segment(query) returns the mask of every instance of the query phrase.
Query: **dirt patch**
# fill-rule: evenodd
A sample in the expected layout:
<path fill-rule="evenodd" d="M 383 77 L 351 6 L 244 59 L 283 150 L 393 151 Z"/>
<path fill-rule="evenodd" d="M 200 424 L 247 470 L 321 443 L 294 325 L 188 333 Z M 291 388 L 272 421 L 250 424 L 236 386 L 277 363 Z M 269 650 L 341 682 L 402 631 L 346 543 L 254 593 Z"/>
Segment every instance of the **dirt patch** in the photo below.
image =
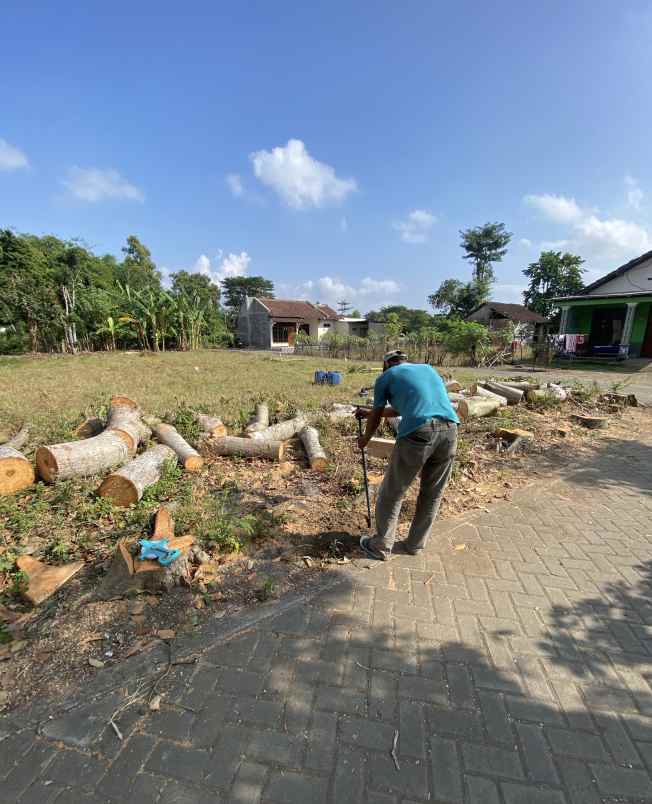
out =
<path fill-rule="evenodd" d="M 86 567 L 58 593 L 39 607 L 31 610 L 16 598 L 8 572 L 4 582 L 4 645 L 0 645 L 0 705 L 10 710 L 37 696 L 58 697 L 93 676 L 101 666 L 112 666 L 155 642 L 198 630 L 209 618 L 228 616 L 260 602 L 312 588 L 356 555 L 359 536 L 367 532 L 365 498 L 353 420 L 336 424 L 318 423 L 331 466 L 326 474 L 309 471 L 301 445 L 291 441 L 286 463 L 208 457 L 204 472 L 178 496 L 178 485 L 189 481 L 179 475 L 165 479 L 178 497 L 162 489 L 141 509 L 121 519 L 116 512 L 98 508 L 84 514 L 95 537 L 60 547 L 69 555 L 86 559 Z M 515 490 L 549 475 L 554 469 L 570 463 L 613 438 L 630 440 L 650 431 L 649 411 L 579 399 L 537 411 L 523 406 L 502 409 L 497 416 L 471 420 L 460 430 L 459 458 L 439 515 L 446 518 L 487 507 L 493 500 L 510 498 Z M 134 593 L 119 599 L 99 600 L 96 593 L 109 567 L 116 540 L 128 531 L 131 536 L 148 533 L 150 513 L 163 501 L 171 506 L 181 532 L 195 533 L 210 557 L 209 571 L 199 573 L 191 585 L 160 594 Z M 507 443 L 494 436 L 496 426 L 528 430 L 533 434 L 515 453 L 506 453 Z M 570 418 L 576 412 L 597 413 L 610 417 L 607 430 L 588 431 Z M 28 548 L 39 555 L 52 539 L 36 524 L 29 529 Z M 407 531 L 417 492 L 416 486 L 406 496 L 399 533 Z M 383 477 L 384 461 L 370 460 L 372 495 Z M 47 503 L 79 507 L 83 485 L 77 484 L 73 498 Z M 44 499 L 33 492 L 22 514 L 44 507 Z M 5 548 L 11 548 L 9 530 L 4 528 Z M 229 544 L 243 545 L 239 552 L 229 552 Z"/>

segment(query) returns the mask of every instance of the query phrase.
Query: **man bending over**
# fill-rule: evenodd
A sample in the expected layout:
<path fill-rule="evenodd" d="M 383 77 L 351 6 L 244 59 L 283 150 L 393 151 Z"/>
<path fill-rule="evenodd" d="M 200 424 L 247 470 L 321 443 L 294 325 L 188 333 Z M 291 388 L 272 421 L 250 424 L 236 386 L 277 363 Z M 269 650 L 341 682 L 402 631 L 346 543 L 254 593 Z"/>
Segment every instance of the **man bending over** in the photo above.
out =
<path fill-rule="evenodd" d="M 414 516 L 407 539 L 403 544 L 405 551 L 414 556 L 424 548 L 441 503 L 441 497 L 450 477 L 457 446 L 457 427 L 459 420 L 449 399 L 444 383 L 439 375 L 430 365 L 409 363 L 403 351 L 395 350 L 384 355 L 383 373 L 375 382 L 373 408 L 359 409 L 356 415 L 367 420 L 365 432 L 358 440 L 358 446 L 363 450 L 372 438 L 383 418 L 401 417 L 397 439 L 376 500 L 376 536 L 360 538 L 360 546 L 367 555 L 377 560 L 388 560 L 394 545 L 398 520 L 404 496 L 416 476 L 420 474 L 421 482 Z"/>

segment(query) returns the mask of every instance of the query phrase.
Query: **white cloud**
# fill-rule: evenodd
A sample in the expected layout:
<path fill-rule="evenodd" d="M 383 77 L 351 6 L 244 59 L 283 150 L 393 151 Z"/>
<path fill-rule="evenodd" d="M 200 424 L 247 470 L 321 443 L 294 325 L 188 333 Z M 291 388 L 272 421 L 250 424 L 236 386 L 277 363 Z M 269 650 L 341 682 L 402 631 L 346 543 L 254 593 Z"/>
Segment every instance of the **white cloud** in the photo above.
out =
<path fill-rule="evenodd" d="M 217 264 L 214 268 L 211 261 L 207 255 L 201 253 L 190 272 L 199 273 L 210 278 L 214 283 L 218 284 L 227 278 L 246 275 L 251 261 L 251 258 L 245 250 L 238 254 L 232 253 L 225 255 L 220 251 L 216 257 Z"/>
<path fill-rule="evenodd" d="M 357 286 L 349 285 L 338 277 L 324 276 L 318 279 L 316 283 L 310 281 L 302 283 L 300 290 L 307 291 L 317 289 L 321 297 L 331 301 L 336 301 L 343 298 L 350 299 L 373 297 L 383 298 L 399 292 L 400 288 L 399 284 L 393 280 L 377 280 L 370 277 L 364 277 Z"/>
<path fill-rule="evenodd" d="M 428 210 L 420 209 L 415 209 L 409 213 L 406 219 L 402 221 L 398 221 L 392 224 L 393 228 L 399 232 L 403 241 L 412 244 L 417 244 L 426 242 L 429 238 L 430 231 L 436 221 L 436 217 Z"/>
<path fill-rule="evenodd" d="M 360 295 L 369 295 L 374 294 L 389 295 L 398 292 L 400 288 L 397 282 L 393 280 L 377 280 L 367 277 L 362 280 L 359 291 Z"/>
<path fill-rule="evenodd" d="M 255 175 L 261 183 L 273 189 L 288 206 L 298 209 L 322 206 L 330 202 L 339 203 L 358 188 L 354 178 L 342 179 L 336 175 L 334 168 L 313 158 L 309 153 L 301 140 L 290 139 L 285 147 L 278 146 L 271 151 L 261 150 L 250 155 Z"/>
<path fill-rule="evenodd" d="M 244 189 L 241 177 L 239 174 L 231 173 L 226 175 L 225 179 L 226 183 L 234 197 L 242 197 L 244 193 Z"/>
<path fill-rule="evenodd" d="M 555 222 L 564 223 L 570 223 L 578 219 L 582 216 L 582 212 L 574 198 L 567 198 L 561 195 L 545 194 L 538 195 L 534 194 L 529 194 L 524 197 L 525 203 L 539 210 L 547 217 Z"/>
<path fill-rule="evenodd" d="M 639 186 L 638 180 L 628 174 L 625 177 L 624 181 L 627 188 L 626 196 L 628 205 L 638 211 L 641 207 L 641 203 L 644 197 L 644 193 Z"/>
<path fill-rule="evenodd" d="M 563 196 L 545 195 L 528 195 L 523 199 L 526 203 L 537 208 L 551 221 L 570 225 L 570 230 L 566 238 L 556 241 L 544 241 L 540 246 L 545 250 L 556 250 L 567 249 L 594 260 L 612 261 L 629 259 L 652 248 L 652 234 L 643 226 L 635 222 L 617 218 L 601 217 L 593 210 L 580 208 L 574 200 Z"/>
<path fill-rule="evenodd" d="M 532 247 L 532 241 L 527 238 L 521 238 L 519 242 L 521 246 L 528 249 Z"/>
<path fill-rule="evenodd" d="M 67 179 L 62 182 L 72 195 L 77 199 L 93 203 L 109 199 L 144 202 L 145 198 L 143 191 L 128 181 L 117 171 L 113 169 L 85 168 L 73 167 L 69 170 Z"/>
<path fill-rule="evenodd" d="M 26 155 L 17 147 L 12 145 L 5 140 L 0 138 L 0 170 L 9 171 L 28 167 L 29 163 Z"/>

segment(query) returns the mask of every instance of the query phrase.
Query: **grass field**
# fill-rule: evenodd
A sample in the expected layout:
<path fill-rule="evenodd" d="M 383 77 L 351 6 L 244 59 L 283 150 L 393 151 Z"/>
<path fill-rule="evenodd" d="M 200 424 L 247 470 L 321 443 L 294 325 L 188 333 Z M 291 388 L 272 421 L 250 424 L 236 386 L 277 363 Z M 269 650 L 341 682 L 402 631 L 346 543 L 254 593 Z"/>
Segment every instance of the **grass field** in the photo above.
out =
<path fill-rule="evenodd" d="M 173 352 L 160 354 L 128 352 L 104 353 L 74 357 L 0 358 L 0 429 L 12 428 L 26 420 L 33 425 L 33 442 L 67 438 L 86 413 L 101 411 L 112 394 L 121 393 L 133 398 L 150 414 L 163 415 L 183 403 L 198 410 L 219 415 L 228 424 L 234 426 L 250 415 L 254 404 L 264 398 L 282 415 L 298 407 L 312 409 L 330 405 L 334 401 L 354 401 L 362 385 L 372 385 L 375 373 L 363 370 L 372 365 L 334 360 L 227 351 L 200 351 L 191 353 Z M 319 386 L 312 384 L 315 369 L 342 371 L 344 382 L 339 386 Z"/>

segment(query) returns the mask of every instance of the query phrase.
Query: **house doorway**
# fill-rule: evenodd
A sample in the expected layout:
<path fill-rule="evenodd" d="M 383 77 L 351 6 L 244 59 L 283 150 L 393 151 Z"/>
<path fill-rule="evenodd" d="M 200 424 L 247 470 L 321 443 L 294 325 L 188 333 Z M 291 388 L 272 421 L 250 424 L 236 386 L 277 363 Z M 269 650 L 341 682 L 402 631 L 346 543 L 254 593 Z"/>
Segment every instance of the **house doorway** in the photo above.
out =
<path fill-rule="evenodd" d="M 643 357 L 652 358 L 652 304 L 650 306 L 646 331 L 640 354 Z"/>
<path fill-rule="evenodd" d="M 598 307 L 593 311 L 591 327 L 590 342 L 593 353 L 606 355 L 617 354 L 622 337 L 627 309 L 625 305 L 617 307 Z"/>
<path fill-rule="evenodd" d="M 291 345 L 294 343 L 296 332 L 296 324 L 288 322 L 274 322 L 272 329 L 272 339 L 274 344 Z"/>

